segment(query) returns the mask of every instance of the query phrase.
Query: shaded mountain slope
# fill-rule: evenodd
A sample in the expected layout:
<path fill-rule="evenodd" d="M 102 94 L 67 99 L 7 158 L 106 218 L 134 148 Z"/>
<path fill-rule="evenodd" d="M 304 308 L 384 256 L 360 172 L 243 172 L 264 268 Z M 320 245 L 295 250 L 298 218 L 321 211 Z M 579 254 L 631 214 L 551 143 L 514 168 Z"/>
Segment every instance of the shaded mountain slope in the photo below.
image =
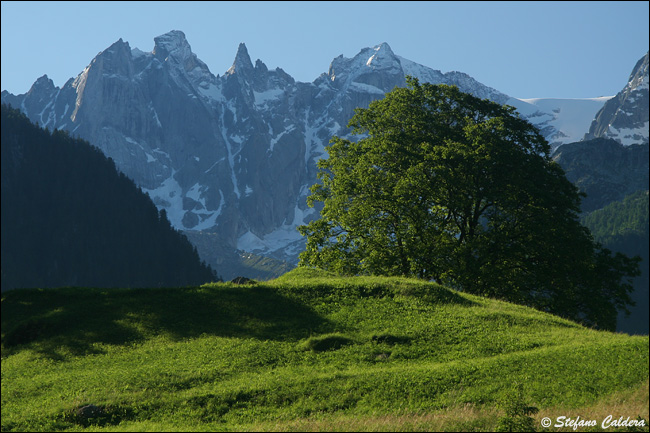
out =
<path fill-rule="evenodd" d="M 70 286 L 115 287 L 179 286 L 207 282 L 216 278 L 211 268 L 201 262 L 195 249 L 184 236 L 171 227 L 164 212 L 159 212 L 149 198 L 125 175 L 117 171 L 114 162 L 86 141 L 71 138 L 65 131 L 50 132 L 31 123 L 21 112 L 3 105 L 1 134 L 2 218 L 2 290 L 20 287 L 47 287 Z"/>
<path fill-rule="evenodd" d="M 619 201 L 628 195 L 637 191 L 648 189 L 649 175 L 649 144 L 636 144 L 625 146 L 612 139 L 604 138 L 597 138 L 589 140 L 561 145 L 554 153 L 552 157 L 564 170 L 568 179 L 587 195 L 582 201 L 581 208 L 583 212 L 587 213 L 601 208 L 614 201 Z"/>
<path fill-rule="evenodd" d="M 643 260 L 640 264 L 641 275 L 633 281 L 634 290 L 631 296 L 636 305 L 630 308 L 631 316 L 619 314 L 617 326 L 617 330 L 623 332 L 648 335 L 650 318 L 649 273 L 650 254 L 649 209 L 648 189 L 637 191 L 620 201 L 616 201 L 583 217 L 583 224 L 590 229 L 596 241 L 601 243 L 607 248 L 615 252 L 620 252 L 629 256 L 639 256 Z"/>

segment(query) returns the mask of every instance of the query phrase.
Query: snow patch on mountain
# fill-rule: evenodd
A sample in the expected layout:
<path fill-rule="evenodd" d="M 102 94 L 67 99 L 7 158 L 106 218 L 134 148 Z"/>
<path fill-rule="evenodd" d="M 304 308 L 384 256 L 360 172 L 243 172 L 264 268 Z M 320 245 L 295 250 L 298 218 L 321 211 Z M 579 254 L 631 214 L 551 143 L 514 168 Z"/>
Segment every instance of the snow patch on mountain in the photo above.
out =
<path fill-rule="evenodd" d="M 267 254 L 282 260 L 293 260 L 304 248 L 305 240 L 296 229 L 297 226 L 306 224 L 309 220 L 313 218 L 316 212 L 313 208 L 302 209 L 296 205 L 293 212 L 293 216 L 290 221 L 285 221 L 285 223 L 271 232 L 266 234 L 261 237 L 255 234 L 250 230 L 238 238 L 237 243 L 237 250 Z"/>
<path fill-rule="evenodd" d="M 648 142 L 650 122 L 646 121 L 636 128 L 624 128 L 618 129 L 611 125 L 610 124 L 606 136 L 614 139 L 625 146 L 629 146 L 633 144 Z"/>
<path fill-rule="evenodd" d="M 172 168 L 172 175 L 163 181 L 160 186 L 154 189 L 150 189 L 142 188 L 142 191 L 148 194 L 159 209 L 164 208 L 171 223 L 174 227 L 182 227 L 182 219 L 184 214 L 183 207 L 183 189 L 175 178 L 176 171 Z"/>
<path fill-rule="evenodd" d="M 273 89 L 269 89 L 263 92 L 253 91 L 254 98 L 256 107 L 257 106 L 260 108 L 268 104 L 273 101 L 277 101 L 284 93 L 284 90 L 276 88 Z"/>

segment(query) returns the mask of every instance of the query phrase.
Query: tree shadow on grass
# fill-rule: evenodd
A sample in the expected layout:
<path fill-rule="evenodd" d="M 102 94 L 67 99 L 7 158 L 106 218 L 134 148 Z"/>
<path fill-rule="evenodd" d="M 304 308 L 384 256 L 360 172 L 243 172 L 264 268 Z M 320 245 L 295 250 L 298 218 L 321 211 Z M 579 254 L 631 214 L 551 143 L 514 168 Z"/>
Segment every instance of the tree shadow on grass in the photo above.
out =
<path fill-rule="evenodd" d="M 404 296 L 408 296 L 417 298 L 428 304 L 437 305 L 445 305 L 450 304 L 466 306 L 471 306 L 476 305 L 476 303 L 460 294 L 441 285 L 430 283 L 425 285 L 421 284 L 415 284 L 407 282 L 403 282 L 402 284 L 396 285 L 396 291 Z"/>
<path fill-rule="evenodd" d="M 96 343 L 115 345 L 129 345 L 157 335 L 166 335 L 175 340 L 179 340 L 207 335 L 227 337 L 255 338 L 262 340 L 298 340 L 309 336 L 313 330 L 326 331 L 333 329 L 333 325 L 304 304 L 280 294 L 274 289 L 262 285 L 231 287 L 227 286 L 162 289 L 91 289 L 85 288 L 29 289 L 14 290 L 2 293 L 2 335 L 3 357 L 19 351 L 25 345 L 47 357 L 62 360 L 70 355 L 77 356 L 103 352 Z"/>

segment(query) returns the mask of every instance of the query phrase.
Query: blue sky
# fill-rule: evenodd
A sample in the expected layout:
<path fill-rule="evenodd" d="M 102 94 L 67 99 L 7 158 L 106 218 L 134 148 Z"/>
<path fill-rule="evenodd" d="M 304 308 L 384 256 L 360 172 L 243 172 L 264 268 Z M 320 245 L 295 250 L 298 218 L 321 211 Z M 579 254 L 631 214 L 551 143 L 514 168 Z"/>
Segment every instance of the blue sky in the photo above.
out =
<path fill-rule="evenodd" d="M 396 54 L 442 72 L 462 71 L 483 83 L 511 96 L 522 98 L 548 97 L 583 98 L 614 95 L 623 88 L 634 65 L 648 50 L 649 28 L 649 2 L 589 2 L 239 2 L 51 2 L 1 1 L 1 88 L 15 94 L 26 93 L 37 78 L 46 74 L 59 86 L 79 74 L 95 55 L 121 38 L 135 48 L 151 52 L 154 37 L 172 30 L 183 30 L 195 54 L 207 64 L 213 74 L 223 74 L 232 64 L 239 43 L 244 42 L 253 61 L 259 58 L 271 69 L 281 67 L 298 81 L 311 82 L 327 70 L 332 59 L 339 55 L 351 58 L 363 48 L 387 42 Z"/>

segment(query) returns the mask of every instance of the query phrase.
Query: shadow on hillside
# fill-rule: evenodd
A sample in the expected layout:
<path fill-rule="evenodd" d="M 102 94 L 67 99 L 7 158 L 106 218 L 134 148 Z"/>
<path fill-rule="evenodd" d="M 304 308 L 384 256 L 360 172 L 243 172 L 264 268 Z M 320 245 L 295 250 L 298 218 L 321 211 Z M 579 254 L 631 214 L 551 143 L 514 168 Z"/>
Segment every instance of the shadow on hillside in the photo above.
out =
<path fill-rule="evenodd" d="M 228 337 L 254 338 L 264 340 L 297 340 L 307 337 L 314 331 L 326 332 L 332 329 L 332 325 L 308 307 L 262 286 L 241 286 L 237 287 L 160 289 L 119 289 L 109 290 L 74 288 L 38 290 L 17 290 L 3 293 L 2 310 L 2 340 L 4 356 L 16 351 L 22 345 L 32 343 L 31 348 L 50 358 L 63 360 L 68 355 L 75 356 L 102 352 L 96 344 L 127 345 L 139 342 L 156 335 L 166 335 L 176 340 L 209 335 Z"/>
<path fill-rule="evenodd" d="M 475 302 L 462 296 L 458 293 L 451 290 L 443 286 L 435 285 L 430 285 L 426 286 L 422 285 L 404 285 L 398 288 L 399 293 L 405 296 L 410 296 L 418 298 L 424 302 L 433 305 L 441 305 L 452 304 L 466 306 L 476 305 Z"/>

